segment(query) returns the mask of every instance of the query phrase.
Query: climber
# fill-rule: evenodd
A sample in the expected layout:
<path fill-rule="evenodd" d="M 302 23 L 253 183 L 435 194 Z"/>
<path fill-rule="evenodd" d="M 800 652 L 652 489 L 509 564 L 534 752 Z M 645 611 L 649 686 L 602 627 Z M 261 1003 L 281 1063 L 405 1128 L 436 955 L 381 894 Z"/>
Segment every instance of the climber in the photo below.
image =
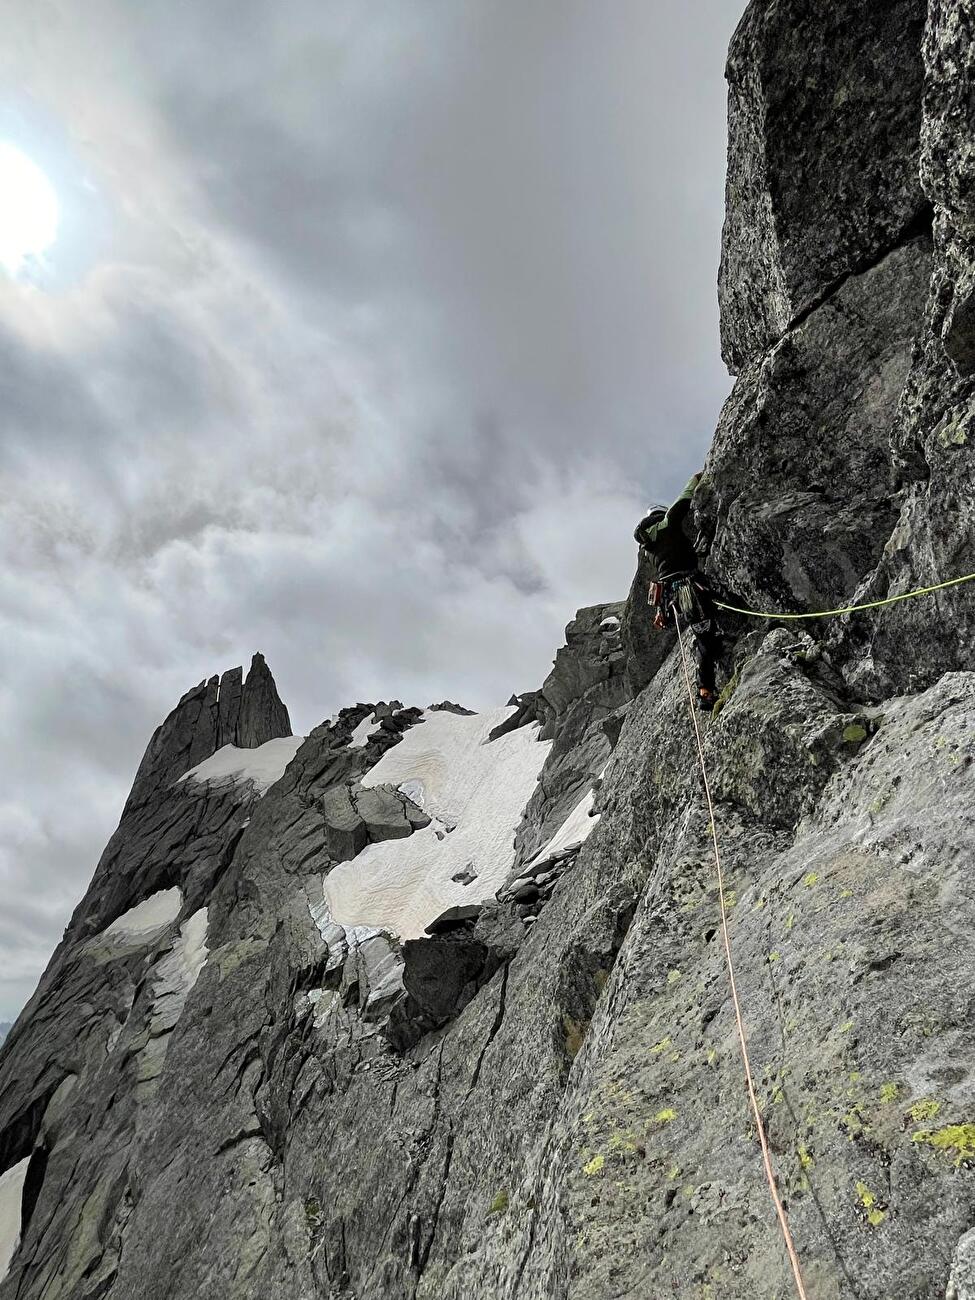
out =
<path fill-rule="evenodd" d="M 660 630 L 668 626 L 676 606 L 682 626 L 690 629 L 693 638 L 697 665 L 699 707 L 709 713 L 715 703 L 715 670 L 722 643 L 713 600 L 705 579 L 699 569 L 699 556 L 684 530 L 684 523 L 689 513 L 692 499 L 702 479 L 701 473 L 693 476 L 678 499 L 669 509 L 659 506 L 652 508 L 639 523 L 633 535 L 651 562 L 652 574 L 649 602 L 655 608 L 654 627 Z"/>

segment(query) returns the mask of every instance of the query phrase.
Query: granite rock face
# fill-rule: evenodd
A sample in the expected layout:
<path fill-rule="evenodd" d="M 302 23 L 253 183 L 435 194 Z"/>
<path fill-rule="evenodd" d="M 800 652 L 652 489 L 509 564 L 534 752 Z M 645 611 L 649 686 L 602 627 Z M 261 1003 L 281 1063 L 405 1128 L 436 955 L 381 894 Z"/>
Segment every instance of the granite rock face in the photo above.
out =
<path fill-rule="evenodd" d="M 256 653 L 245 681 L 240 667 L 200 684 L 188 692 L 151 739 L 137 773 L 130 799 L 131 807 L 150 797 L 160 785 L 172 781 L 228 743 L 243 748 L 256 748 L 269 740 L 292 736 L 288 711 L 281 701 L 263 655 Z"/>
<path fill-rule="evenodd" d="M 862 272 L 930 221 L 929 208 L 920 185 L 919 166 L 923 71 L 921 49 L 926 13 L 925 0 L 839 0 L 825 9 L 813 0 L 764 1 L 750 4 L 733 40 L 728 61 L 730 142 L 726 218 L 720 279 L 723 353 L 733 374 L 760 355 L 834 291 L 847 276 Z"/>
<path fill-rule="evenodd" d="M 627 601 L 580 610 L 542 687 L 514 697 L 485 738 L 538 778 L 518 823 L 477 827 L 505 860 L 506 883 L 492 894 L 466 852 L 450 856 L 450 906 L 433 902 L 423 938 L 329 912 L 327 877 L 358 863 L 399 887 L 389 862 L 421 862 L 432 880 L 444 848 L 464 843 L 463 783 L 422 733 L 477 722 L 457 706 L 354 705 L 282 751 L 288 723 L 263 662 L 191 690 L 152 740 L 117 830 L 39 988 L 0 1051 L 0 1173 L 23 1172 L 21 1242 L 0 1285 L 0 1300 L 586 1300 L 667 1295 L 696 1300 L 778 1300 L 794 1293 L 746 1100 L 724 961 L 709 829 L 676 645 L 648 631 L 646 567 L 640 564 Z M 727 618 L 720 708 L 702 732 L 727 878 L 731 936 L 759 1098 L 810 1297 L 820 1300 L 961 1300 L 975 1294 L 975 811 L 975 690 L 972 586 L 880 610 L 799 624 Z M 715 584 L 759 609 L 800 610 L 872 599 L 975 570 L 971 332 L 975 235 L 972 4 L 754 0 L 731 49 L 729 200 L 721 285 L 724 340 L 738 379 L 720 422 L 695 510 Z M 190 773 L 228 743 L 240 749 L 238 779 L 210 783 Z M 408 749 L 417 769 L 391 783 L 383 774 Z M 270 753 L 281 763 L 261 785 L 245 776 Z"/>

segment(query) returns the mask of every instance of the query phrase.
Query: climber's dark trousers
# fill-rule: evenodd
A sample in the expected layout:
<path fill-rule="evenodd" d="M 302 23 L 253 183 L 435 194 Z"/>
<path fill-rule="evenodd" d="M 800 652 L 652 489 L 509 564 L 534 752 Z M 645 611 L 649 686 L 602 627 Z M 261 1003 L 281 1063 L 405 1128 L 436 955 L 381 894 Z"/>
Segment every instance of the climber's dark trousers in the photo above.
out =
<path fill-rule="evenodd" d="M 715 674 L 717 661 L 721 650 L 721 637 L 713 619 L 690 625 L 697 664 L 697 678 L 699 690 L 705 690 L 713 694 L 715 690 Z"/>
<path fill-rule="evenodd" d="M 682 629 L 690 633 L 697 666 L 697 682 L 699 690 L 714 693 L 716 668 L 722 649 L 722 636 L 718 625 L 716 612 L 711 595 L 699 580 L 679 580 L 667 585 L 667 608 L 669 620 L 673 621 L 675 605 L 680 618 Z"/>

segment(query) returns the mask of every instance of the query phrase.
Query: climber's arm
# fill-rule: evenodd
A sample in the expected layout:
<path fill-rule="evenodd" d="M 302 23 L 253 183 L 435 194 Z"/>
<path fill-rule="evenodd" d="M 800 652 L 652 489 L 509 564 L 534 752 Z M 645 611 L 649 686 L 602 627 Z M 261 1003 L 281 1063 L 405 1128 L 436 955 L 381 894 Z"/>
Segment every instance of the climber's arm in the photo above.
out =
<path fill-rule="evenodd" d="M 679 527 L 687 517 L 692 499 L 702 477 L 702 473 L 696 473 L 688 482 L 684 490 L 680 496 L 669 509 L 664 524 L 660 527 L 672 526 Z"/>

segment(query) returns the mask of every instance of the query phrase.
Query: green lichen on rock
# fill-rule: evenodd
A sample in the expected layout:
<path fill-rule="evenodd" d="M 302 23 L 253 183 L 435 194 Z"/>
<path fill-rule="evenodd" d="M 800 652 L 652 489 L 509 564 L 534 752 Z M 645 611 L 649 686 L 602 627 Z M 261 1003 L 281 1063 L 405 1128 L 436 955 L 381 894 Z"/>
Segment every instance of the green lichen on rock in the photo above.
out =
<path fill-rule="evenodd" d="M 496 1193 L 491 1202 L 488 1211 L 488 1215 L 498 1215 L 506 1213 L 510 1204 L 510 1197 L 507 1189 L 501 1189 Z"/>
<path fill-rule="evenodd" d="M 857 1196 L 866 1214 L 867 1221 L 875 1227 L 882 1223 L 886 1217 L 886 1211 L 880 1208 L 877 1203 L 877 1197 L 863 1181 L 857 1181 L 856 1186 Z"/>
<path fill-rule="evenodd" d="M 727 681 L 716 699 L 712 712 L 712 717 L 716 718 L 730 701 L 736 690 L 739 684 L 740 678 L 740 669 L 736 669 L 732 676 Z"/>
<path fill-rule="evenodd" d="M 958 421 L 946 418 L 937 431 L 937 437 L 941 446 L 946 449 L 952 446 L 962 446 L 967 444 L 967 434 Z"/>
<path fill-rule="evenodd" d="M 859 745 L 868 737 L 868 730 L 861 724 L 856 723 L 846 726 L 842 734 L 842 739 L 844 744 L 853 745 Z"/>
<path fill-rule="evenodd" d="M 583 1173 L 589 1177 L 594 1177 L 600 1175 L 605 1165 L 605 1157 L 601 1154 L 597 1154 L 583 1166 Z"/>
<path fill-rule="evenodd" d="M 610 1150 L 614 1152 L 629 1155 L 636 1154 L 640 1148 L 637 1143 L 635 1134 L 628 1131 L 617 1131 L 612 1134 L 609 1142 Z"/>
<path fill-rule="evenodd" d="M 955 1168 L 975 1162 L 975 1124 L 949 1125 L 937 1130 L 919 1130 L 912 1133 L 912 1141 L 930 1146 L 934 1149 L 952 1156 Z"/>
<path fill-rule="evenodd" d="M 841 1118 L 840 1123 L 851 1141 L 866 1132 L 865 1114 L 862 1106 L 856 1104 Z"/>

